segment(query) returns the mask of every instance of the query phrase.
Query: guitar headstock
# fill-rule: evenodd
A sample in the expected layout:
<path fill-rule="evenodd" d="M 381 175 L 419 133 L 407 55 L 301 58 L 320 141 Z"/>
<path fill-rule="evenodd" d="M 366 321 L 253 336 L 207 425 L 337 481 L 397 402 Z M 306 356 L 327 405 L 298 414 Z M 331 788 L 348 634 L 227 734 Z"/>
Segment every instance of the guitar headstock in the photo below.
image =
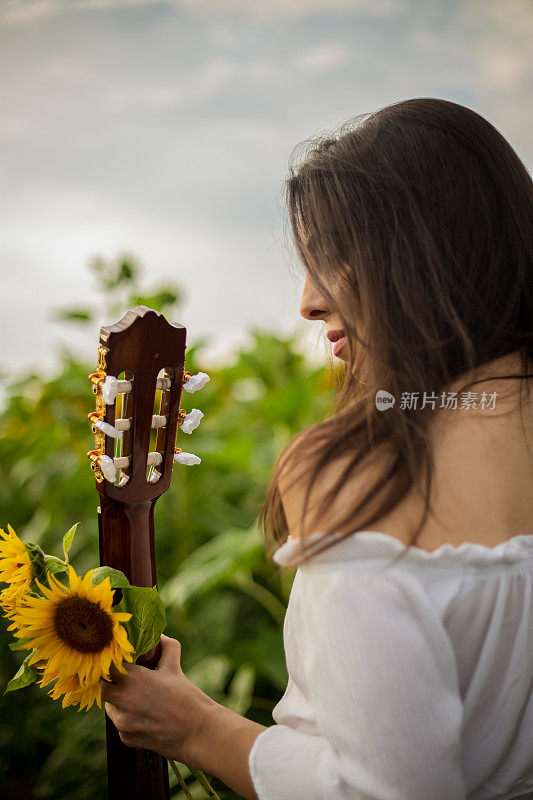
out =
<path fill-rule="evenodd" d="M 97 492 L 110 499 L 130 503 L 155 499 L 169 488 L 173 465 L 177 461 L 187 464 L 199 463 L 200 459 L 175 447 L 177 429 L 180 424 L 188 434 L 195 428 L 203 415 L 197 408 L 188 413 L 179 407 L 183 387 L 194 392 L 210 379 L 204 372 L 194 376 L 184 370 L 186 343 L 186 330 L 182 325 L 169 323 L 162 314 L 144 306 L 139 306 L 125 314 L 118 323 L 101 328 L 97 371 L 89 376 L 96 396 L 96 410 L 89 415 L 95 437 L 95 449 L 87 453 L 95 473 Z M 153 406 L 157 397 L 158 409 Z"/>

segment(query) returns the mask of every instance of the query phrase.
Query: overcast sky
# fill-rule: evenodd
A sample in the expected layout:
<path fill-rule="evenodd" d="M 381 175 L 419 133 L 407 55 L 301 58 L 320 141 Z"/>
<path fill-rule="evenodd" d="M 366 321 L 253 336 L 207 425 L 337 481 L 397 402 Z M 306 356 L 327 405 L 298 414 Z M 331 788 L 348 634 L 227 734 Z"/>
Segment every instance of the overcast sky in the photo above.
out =
<path fill-rule="evenodd" d="M 143 263 L 146 290 L 162 280 L 177 280 L 187 296 L 178 321 L 188 328 L 188 343 L 209 334 L 212 343 L 204 358 L 222 357 L 247 339 L 246 331 L 255 326 L 285 332 L 313 330 L 305 345 L 311 354 L 319 326 L 304 322 L 297 312 L 301 283 L 283 237 L 282 188 L 291 151 L 299 141 L 334 128 L 349 118 L 408 97 L 434 96 L 465 104 L 488 118 L 509 140 L 531 171 L 533 163 L 532 104 L 532 4 L 525 0 L 191 0 L 0 0 L 0 257 L 3 305 L 0 369 L 17 372 L 30 367 L 52 367 L 60 344 L 67 341 L 77 352 L 95 353 L 98 330 L 80 332 L 53 321 L 53 309 L 97 302 L 94 281 L 86 266 L 96 253 L 110 259 L 129 251 Z"/>

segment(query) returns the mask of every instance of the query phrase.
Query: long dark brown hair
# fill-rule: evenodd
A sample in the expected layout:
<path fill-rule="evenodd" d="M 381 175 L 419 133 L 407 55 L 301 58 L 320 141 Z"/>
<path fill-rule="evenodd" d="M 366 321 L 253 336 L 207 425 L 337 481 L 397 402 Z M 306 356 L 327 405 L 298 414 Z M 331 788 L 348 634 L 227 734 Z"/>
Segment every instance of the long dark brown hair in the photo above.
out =
<path fill-rule="evenodd" d="M 270 555 L 274 544 L 286 541 L 288 530 L 279 488 L 280 474 L 304 452 L 313 456 L 302 510 L 306 507 L 315 481 L 332 462 L 343 455 L 345 467 L 318 510 L 317 518 L 349 477 L 358 474 L 377 452 L 387 453 L 387 464 L 363 496 L 357 496 L 343 520 L 332 520 L 330 534 L 349 522 L 354 532 L 365 528 L 394 508 L 418 478 L 425 475 L 424 512 L 410 544 L 414 544 L 428 516 L 433 466 L 428 430 L 432 408 L 402 408 L 398 401 L 384 413 L 376 409 L 375 392 L 385 389 L 397 399 L 404 393 L 441 391 L 460 376 L 472 377 L 476 368 L 506 354 L 519 353 L 523 372 L 496 378 L 520 378 L 528 393 L 529 363 L 533 356 L 533 183 L 527 169 L 505 138 L 482 116 L 459 104 L 435 98 L 418 98 L 395 103 L 370 114 L 358 115 L 332 134 L 303 142 L 303 157 L 296 163 L 301 144 L 292 153 L 285 189 L 291 233 L 302 265 L 311 281 L 336 312 L 348 337 L 350 365 L 343 365 L 343 383 L 338 385 L 334 414 L 306 430 L 296 449 L 289 444 L 278 458 L 258 519 Z M 332 544 L 325 536 L 322 550 Z"/>

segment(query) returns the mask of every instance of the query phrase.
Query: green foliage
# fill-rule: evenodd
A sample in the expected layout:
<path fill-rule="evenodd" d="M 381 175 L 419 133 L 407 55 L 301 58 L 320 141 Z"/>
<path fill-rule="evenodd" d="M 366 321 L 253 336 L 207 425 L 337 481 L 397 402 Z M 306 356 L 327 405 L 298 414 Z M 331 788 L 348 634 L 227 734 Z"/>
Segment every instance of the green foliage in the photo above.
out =
<path fill-rule="evenodd" d="M 65 559 L 68 563 L 68 553 L 71 547 L 77 528 L 80 523 L 78 522 L 73 525 L 63 537 L 63 550 L 65 557 Z"/>
<path fill-rule="evenodd" d="M 152 291 L 142 291 L 140 285 L 142 271 L 140 266 L 134 258 L 128 255 L 123 255 L 114 260 L 107 260 L 101 257 L 94 258 L 89 266 L 94 276 L 97 290 L 102 296 L 102 301 L 94 307 L 87 306 L 83 307 L 79 306 L 56 311 L 54 317 L 56 321 L 80 324 L 86 327 L 100 317 L 101 311 L 106 319 L 116 321 L 129 309 L 139 305 L 143 305 L 165 314 L 174 311 L 183 300 L 182 291 L 175 286 L 167 284 L 157 287 Z"/>
<path fill-rule="evenodd" d="M 44 571 L 48 573 L 54 574 L 63 573 L 68 571 L 68 567 L 66 562 L 54 556 L 50 555 L 45 555 L 44 560 Z"/>
<path fill-rule="evenodd" d="M 33 651 L 27 655 L 16 674 L 14 676 L 8 683 L 4 693 L 17 690 L 25 687 L 36 681 L 39 676 L 37 670 L 33 665 L 29 665 L 29 661 L 33 655 Z"/>
<path fill-rule="evenodd" d="M 166 618 L 165 609 L 156 588 L 135 587 L 122 588 L 122 599 L 115 607 L 116 612 L 126 612 L 132 614 L 131 619 L 124 624 L 127 631 L 129 641 L 135 649 L 135 657 L 138 657 L 157 645 L 166 627 Z"/>
<path fill-rule="evenodd" d="M 129 587 L 130 583 L 124 574 L 120 571 L 107 566 L 101 566 L 93 569 L 91 576 L 92 584 L 97 585 L 107 578 L 110 578 L 110 584 L 112 588 L 122 588 Z"/>
<path fill-rule="evenodd" d="M 327 369 L 311 369 L 290 338 L 282 339 L 266 331 L 251 330 L 252 345 L 237 352 L 231 364 L 209 368 L 202 360 L 203 340 L 186 349 L 186 368 L 193 373 L 203 369 L 212 377 L 207 386 L 194 396 L 183 393 L 182 405 L 201 408 L 206 417 L 190 437 L 179 432 L 177 444 L 203 458 L 200 466 L 175 465 L 170 489 L 156 502 L 155 515 L 158 586 L 166 607 L 167 632 L 182 644 L 182 666 L 187 675 L 214 699 L 265 725 L 272 724 L 271 711 L 287 685 L 282 626 L 293 575 L 269 562 L 255 521 L 277 456 L 296 433 L 322 419 L 332 410 L 333 388 Z M 4 408 L 0 413 L 0 528 L 10 523 L 22 538 L 35 543 L 45 552 L 61 555 L 61 538 L 75 520 L 83 521 L 72 541 L 65 537 L 68 552 L 79 575 L 98 564 L 97 492 L 86 454 L 95 444 L 86 415 L 95 408 L 87 376 L 95 367 L 65 352 L 56 375 L 30 374 L 5 383 Z M 85 713 L 51 700 L 43 689 L 31 684 L 25 691 L 0 694 L 0 783 L 4 797 L 24 797 L 33 800 L 99 800 L 106 796 L 105 746 L 103 713 L 96 707 Z M 141 299 L 165 312 L 178 321 L 182 291 L 174 287 L 158 287 L 146 293 L 140 286 L 140 271 L 133 259 L 124 257 L 111 264 L 100 259 L 92 265 L 105 297 L 94 306 L 107 323 L 116 321 Z M 19 667 L 22 654 L 8 649 L 12 638 L 0 620 L 0 684 L 4 686 Z M 94 328 L 95 356 L 98 338 L 97 312 L 89 310 Z M 227 799 L 238 797 L 215 781 L 214 788 Z M 112 586 L 121 588 L 120 578 L 110 575 Z M 97 581 L 111 573 L 95 572 Z M 64 570 L 64 562 L 58 557 L 55 566 Z"/>

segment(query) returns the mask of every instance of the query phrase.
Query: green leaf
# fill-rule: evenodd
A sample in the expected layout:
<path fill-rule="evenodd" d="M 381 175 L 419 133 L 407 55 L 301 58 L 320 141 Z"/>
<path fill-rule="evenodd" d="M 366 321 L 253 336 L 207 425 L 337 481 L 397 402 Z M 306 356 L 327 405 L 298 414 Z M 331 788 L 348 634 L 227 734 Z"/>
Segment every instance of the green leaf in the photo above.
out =
<path fill-rule="evenodd" d="M 9 682 L 4 692 L 4 695 L 9 692 L 23 688 L 35 682 L 39 676 L 36 669 L 32 664 L 31 667 L 28 663 L 33 654 L 33 650 L 25 659 L 21 666 L 13 678 Z"/>
<path fill-rule="evenodd" d="M 45 554 L 39 545 L 29 542 L 25 543 L 32 567 L 32 579 L 38 578 L 41 580 L 45 580 Z"/>
<path fill-rule="evenodd" d="M 61 322 L 63 321 L 81 323 L 87 323 L 92 321 L 94 316 L 92 311 L 88 309 L 76 308 L 55 312 L 55 319 Z"/>
<path fill-rule="evenodd" d="M 22 646 L 30 641 L 29 639 L 25 639 L 21 638 L 16 641 L 17 642 L 9 643 L 9 649 L 13 651 L 17 651 L 23 649 Z"/>
<path fill-rule="evenodd" d="M 237 670 L 232 679 L 224 705 L 238 713 L 242 716 L 246 714 L 251 705 L 255 683 L 255 669 L 251 664 L 243 663 Z"/>
<path fill-rule="evenodd" d="M 282 628 L 276 629 L 266 629 L 262 631 L 253 639 L 235 641 L 229 650 L 229 654 L 234 663 L 248 663 L 254 667 L 257 675 L 267 678 L 272 684 L 282 691 L 286 688 L 288 677 L 283 642 L 283 633 Z"/>
<path fill-rule="evenodd" d="M 140 305 L 144 305 L 157 311 L 164 312 L 170 309 L 181 301 L 181 294 L 173 287 L 162 287 L 157 291 L 150 294 L 135 294 L 130 297 L 130 305 L 135 306 Z"/>
<path fill-rule="evenodd" d="M 68 571 L 68 564 L 64 561 L 54 556 L 49 555 L 45 555 L 44 560 L 44 570 L 52 574 L 62 573 Z"/>
<path fill-rule="evenodd" d="M 188 678 L 203 691 L 211 696 L 218 693 L 221 694 L 226 684 L 231 671 L 232 665 L 229 657 L 221 653 L 217 653 L 205 657 L 191 666 L 187 673 Z"/>
<path fill-rule="evenodd" d="M 63 548 L 66 561 L 68 562 L 68 553 L 71 547 L 75 533 L 80 522 L 74 524 L 64 536 L 63 539 Z"/>
<path fill-rule="evenodd" d="M 122 589 L 123 597 L 119 604 L 115 607 L 116 611 L 132 613 L 132 617 L 125 625 L 130 643 L 135 647 L 136 658 L 157 645 L 166 626 L 166 618 L 164 606 L 156 588 L 134 587 Z"/>
<path fill-rule="evenodd" d="M 123 588 L 130 587 L 130 583 L 124 573 L 108 566 L 101 566 L 93 569 L 91 577 L 92 583 L 96 585 L 100 584 L 107 577 L 109 577 L 111 586 L 113 588 Z"/>
<path fill-rule="evenodd" d="M 162 598 L 166 605 L 177 605 L 183 607 L 222 584 L 226 583 L 231 584 L 235 575 L 243 569 L 253 567 L 264 558 L 264 543 L 255 525 L 248 530 L 236 529 L 232 528 L 219 534 L 205 544 L 197 548 L 182 562 L 178 573 L 168 581 L 162 590 Z"/>

